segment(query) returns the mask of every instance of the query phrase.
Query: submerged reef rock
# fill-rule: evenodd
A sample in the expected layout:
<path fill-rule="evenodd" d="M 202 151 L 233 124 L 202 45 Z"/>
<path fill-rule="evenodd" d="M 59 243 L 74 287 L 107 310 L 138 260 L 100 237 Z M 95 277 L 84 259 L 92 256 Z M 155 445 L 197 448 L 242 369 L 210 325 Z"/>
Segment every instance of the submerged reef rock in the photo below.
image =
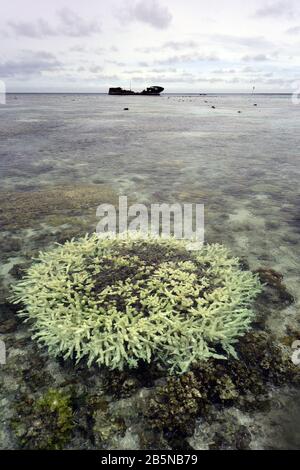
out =
<path fill-rule="evenodd" d="M 193 450 L 249 450 L 251 449 L 250 445 L 252 440 L 251 432 L 248 424 L 242 424 L 239 419 L 238 413 L 234 413 L 233 409 L 228 409 L 224 410 L 211 410 L 209 416 L 205 422 L 199 422 L 194 435 L 189 441 L 193 446 Z M 202 447 L 197 448 L 197 444 L 202 443 Z"/>
<path fill-rule="evenodd" d="M 163 432 L 168 438 L 176 436 L 186 437 L 192 435 L 196 418 L 200 416 L 209 421 L 214 407 L 225 408 L 233 406 L 246 411 L 267 411 L 270 406 L 270 400 L 268 394 L 272 386 L 281 386 L 287 384 L 300 385 L 300 379 L 299 368 L 292 363 L 290 356 L 283 347 L 265 332 L 261 331 L 251 331 L 244 336 L 235 347 L 239 359 L 232 358 L 227 361 L 211 358 L 207 361 L 194 365 L 190 371 L 178 377 L 174 376 L 168 378 L 166 384 L 157 386 L 152 392 L 144 407 L 144 414 L 150 427 Z"/>
<path fill-rule="evenodd" d="M 110 186 L 104 185 L 88 184 L 90 185 L 56 186 L 46 186 L 38 190 L 8 192 L 0 191 L 1 206 L 0 213 L 0 226 L 6 230 L 13 229 L 17 229 L 30 227 L 41 221 L 48 222 L 54 225 L 60 225 L 68 222 L 67 216 L 76 216 L 84 211 L 85 216 L 91 213 L 95 214 L 96 208 L 99 204 L 106 203 L 111 203 L 113 204 L 117 202 L 117 196 Z"/>
<path fill-rule="evenodd" d="M 113 369 L 135 368 L 141 363 L 156 363 L 172 373 L 185 373 L 194 363 L 211 358 L 225 358 L 236 355 L 234 345 L 249 328 L 254 317 L 251 302 L 261 289 L 257 276 L 250 272 L 240 270 L 238 259 L 230 257 L 227 249 L 220 245 L 205 245 L 197 251 L 188 251 L 188 241 L 126 233 L 116 237 L 110 234 L 100 235 L 96 234 L 68 242 L 40 255 L 22 280 L 13 285 L 14 302 L 25 306 L 19 315 L 29 320 L 36 340 L 47 347 L 50 354 L 79 361 L 85 357 L 89 366 L 95 363 Z"/>
<path fill-rule="evenodd" d="M 148 402 L 145 408 L 145 415 L 149 420 L 151 427 L 157 430 L 162 430 L 168 433 L 179 433 L 185 436 L 192 435 L 194 430 L 195 418 L 199 415 L 202 395 L 199 389 L 199 385 L 195 376 L 192 372 L 188 372 L 178 377 L 168 377 L 166 385 L 158 387 Z"/>
<path fill-rule="evenodd" d="M 36 400 L 25 401 L 21 401 L 19 407 L 18 416 L 14 418 L 11 424 L 12 428 L 22 447 L 29 449 L 37 449 L 58 450 L 64 447 L 70 438 L 70 434 L 73 428 L 73 412 L 70 400 L 70 396 L 61 390 L 50 389 L 43 396 Z"/>
<path fill-rule="evenodd" d="M 108 440 L 113 438 L 117 435 L 123 436 L 126 431 L 126 426 L 124 420 L 120 417 L 116 417 L 111 414 L 108 409 L 106 412 L 105 410 L 95 410 L 93 417 L 94 423 L 93 429 L 94 437 L 97 448 L 101 448 Z"/>
<path fill-rule="evenodd" d="M 292 295 L 288 292 L 287 288 L 283 282 L 283 275 L 274 270 L 270 268 L 260 268 L 255 271 L 264 287 L 264 297 L 267 303 L 275 306 L 277 305 L 281 307 L 287 306 L 293 303 L 294 299 Z"/>

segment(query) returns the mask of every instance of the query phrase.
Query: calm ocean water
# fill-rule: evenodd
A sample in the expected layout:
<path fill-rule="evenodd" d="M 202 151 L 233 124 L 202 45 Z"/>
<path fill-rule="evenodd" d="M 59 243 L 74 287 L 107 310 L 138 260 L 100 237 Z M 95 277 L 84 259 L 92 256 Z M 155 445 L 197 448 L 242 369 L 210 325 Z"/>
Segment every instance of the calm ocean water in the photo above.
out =
<path fill-rule="evenodd" d="M 30 191 L 54 185 L 74 185 L 105 184 L 112 186 L 118 193 L 133 197 L 139 202 L 204 202 L 206 209 L 206 237 L 209 242 L 213 238 L 225 242 L 255 263 L 265 262 L 282 271 L 296 288 L 298 269 L 300 219 L 299 210 L 299 184 L 300 162 L 299 144 L 300 106 L 293 105 L 290 95 L 225 95 L 181 97 L 177 96 L 145 97 L 134 96 L 114 97 L 103 95 L 38 95 L 9 95 L 6 106 L 0 106 L 0 167 L 2 191 Z M 123 111 L 126 106 L 130 111 Z"/>
<path fill-rule="evenodd" d="M 33 194 L 37 190 L 49 191 L 51 187 L 72 186 L 74 190 L 94 185 L 101 189 L 104 185 L 119 194 L 126 195 L 138 202 L 149 204 L 153 202 L 196 202 L 205 204 L 206 229 L 205 233 L 206 241 L 223 243 L 231 248 L 233 253 L 247 260 L 251 268 L 270 267 L 282 273 L 286 284 L 296 300 L 293 305 L 270 316 L 269 327 L 278 337 L 286 334 L 287 328 L 299 329 L 300 221 L 300 105 L 293 105 L 290 95 L 230 95 L 142 97 L 138 96 L 116 97 L 101 95 L 9 94 L 6 105 L 0 106 L 0 169 L 2 198 L 8 192 L 12 198 L 21 192 Z M 6 285 L 10 268 L 26 254 L 28 247 L 39 248 L 39 242 L 45 233 L 52 230 L 50 221 L 39 226 L 39 211 L 35 207 L 35 216 L 25 225 L 10 227 L 7 219 L 1 234 L 2 284 Z M 295 423 L 294 399 L 287 393 L 284 400 L 286 439 L 290 447 L 300 447 L 299 418 Z M 6 240 L 11 236 L 21 241 L 17 250 L 8 249 Z M 85 217 L 85 209 L 81 207 L 75 215 Z M 7 201 L 2 208 L 2 216 L 7 209 Z"/>

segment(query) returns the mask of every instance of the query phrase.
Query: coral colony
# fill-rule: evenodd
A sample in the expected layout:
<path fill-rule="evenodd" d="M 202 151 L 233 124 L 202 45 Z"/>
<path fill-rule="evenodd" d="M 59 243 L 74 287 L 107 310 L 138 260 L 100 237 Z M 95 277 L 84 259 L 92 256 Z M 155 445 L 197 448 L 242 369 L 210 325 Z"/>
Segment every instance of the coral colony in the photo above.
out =
<path fill-rule="evenodd" d="M 93 364 L 104 365 L 111 369 L 135 368 L 141 363 L 155 363 L 172 374 L 182 374 L 198 361 L 216 358 L 236 357 L 235 344 L 249 328 L 254 316 L 251 303 L 261 289 L 258 277 L 249 271 L 241 270 L 238 259 L 232 258 L 226 248 L 220 245 L 204 245 L 197 251 L 187 251 L 187 241 L 152 236 L 147 239 L 138 234 L 124 234 L 116 236 L 111 234 L 93 234 L 77 240 L 73 239 L 47 252 L 40 253 L 39 257 L 28 270 L 26 276 L 14 286 L 13 302 L 24 305 L 20 315 L 30 322 L 34 340 L 47 347 L 50 355 L 79 360 L 86 359 L 89 366 Z"/>

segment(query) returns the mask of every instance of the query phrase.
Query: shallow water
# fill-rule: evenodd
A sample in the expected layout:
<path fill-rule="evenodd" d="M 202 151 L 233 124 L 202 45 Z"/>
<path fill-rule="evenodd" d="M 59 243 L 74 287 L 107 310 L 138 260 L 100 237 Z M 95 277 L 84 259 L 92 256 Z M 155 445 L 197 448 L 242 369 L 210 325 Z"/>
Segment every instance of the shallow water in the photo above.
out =
<path fill-rule="evenodd" d="M 299 142 L 300 106 L 294 106 L 289 95 L 273 96 L 228 95 L 195 97 L 111 97 L 103 95 L 9 95 L 6 106 L 0 108 L 1 191 L 21 191 L 38 189 L 53 185 L 110 184 L 118 193 L 134 197 L 139 202 L 204 202 L 206 210 L 206 240 L 217 239 L 226 243 L 258 264 L 264 262 L 277 268 L 293 282 L 295 291 L 300 240 L 299 197 L 299 179 L 300 165 Z M 123 107 L 129 107 L 129 111 L 123 111 Z"/>
<path fill-rule="evenodd" d="M 11 282 L 9 272 L 13 265 L 25 259 L 29 253 L 56 241 L 56 233 L 81 221 L 83 229 L 86 222 L 90 230 L 96 226 L 96 200 L 93 196 L 93 207 L 78 204 L 70 209 L 66 219 L 64 209 L 51 199 L 47 220 L 40 219 L 39 204 L 35 191 L 67 186 L 84 192 L 87 186 L 96 185 L 100 192 L 104 186 L 118 194 L 126 195 L 138 202 L 149 204 L 153 202 L 196 202 L 205 204 L 205 237 L 207 242 L 220 242 L 230 247 L 233 253 L 247 260 L 252 270 L 261 267 L 272 268 L 284 274 L 284 282 L 295 298 L 295 303 L 286 309 L 270 315 L 267 323 L 277 336 L 285 335 L 288 327 L 299 331 L 300 217 L 299 209 L 300 201 L 299 181 L 300 173 L 300 107 L 293 104 L 290 95 L 232 95 L 143 97 L 139 96 L 113 97 L 102 95 L 8 95 L 7 104 L 0 107 L 0 158 L 1 194 L 17 192 L 32 192 L 36 202 L 32 218 L 24 213 L 27 222 L 10 227 L 7 223 L 2 227 L 1 250 L 2 266 L 0 272 L 3 287 Z M 294 435 L 292 430 L 300 427 L 291 415 L 284 428 L 285 436 Z M 56 217 L 61 214 L 60 222 L 51 223 L 52 202 Z M 13 238 L 15 245 L 7 243 Z M 293 448 L 298 447 L 291 438 Z M 286 410 L 290 408 L 287 399 Z"/>

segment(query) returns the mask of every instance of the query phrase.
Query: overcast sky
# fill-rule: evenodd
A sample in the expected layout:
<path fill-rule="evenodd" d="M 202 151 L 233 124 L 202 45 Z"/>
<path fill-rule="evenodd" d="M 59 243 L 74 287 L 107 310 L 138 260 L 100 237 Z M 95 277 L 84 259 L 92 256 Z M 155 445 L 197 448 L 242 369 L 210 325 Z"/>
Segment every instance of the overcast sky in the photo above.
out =
<path fill-rule="evenodd" d="M 215 91 L 251 91 L 253 86 L 260 92 L 292 91 L 300 79 L 300 0 L 160 0 L 141 1 L 137 0 L 10 0 L 1 4 L 0 25 L 0 79 L 6 83 L 8 91 L 93 91 L 106 92 L 109 86 L 129 87 L 131 79 L 133 89 L 139 90 L 151 85 L 163 85 L 167 92 L 184 91 L 198 92 Z"/>

